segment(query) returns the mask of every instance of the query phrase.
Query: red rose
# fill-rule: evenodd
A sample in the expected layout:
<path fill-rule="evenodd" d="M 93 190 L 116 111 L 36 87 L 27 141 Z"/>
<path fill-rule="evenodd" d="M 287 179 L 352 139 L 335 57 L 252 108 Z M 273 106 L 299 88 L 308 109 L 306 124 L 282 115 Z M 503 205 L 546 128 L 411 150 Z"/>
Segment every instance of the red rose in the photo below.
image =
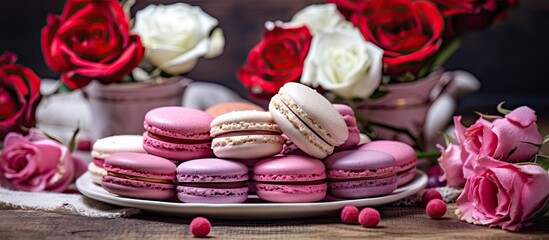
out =
<path fill-rule="evenodd" d="M 302 71 L 304 61 L 309 49 L 312 37 L 307 27 L 291 28 L 284 28 L 276 26 L 271 30 L 267 30 L 264 34 L 263 40 L 252 49 L 248 55 L 247 62 L 238 72 L 238 76 L 242 83 L 249 89 L 252 97 L 261 98 L 269 97 L 277 93 L 279 89 L 286 83 L 299 81 Z"/>
<path fill-rule="evenodd" d="M 415 75 L 424 67 L 429 64 L 439 49 L 441 44 L 441 38 L 444 27 L 444 20 L 437 7 L 433 3 L 425 1 L 399 0 L 386 0 L 382 1 L 376 1 L 372 4 L 371 14 L 365 15 L 355 13 L 351 16 L 351 20 L 354 25 L 360 29 L 366 40 L 371 42 L 384 50 L 384 73 L 393 77 L 399 77 L 406 73 L 411 73 Z"/>
<path fill-rule="evenodd" d="M 364 15 L 368 14 L 367 10 L 371 10 L 371 6 L 373 5 L 375 0 L 328 0 L 325 2 L 335 4 L 340 12 L 349 20 L 350 16 L 354 13 L 360 13 Z"/>
<path fill-rule="evenodd" d="M 5 52 L 0 58 L 0 139 L 4 139 L 8 132 L 16 132 L 25 133 L 29 129 L 35 125 L 35 111 L 41 97 L 40 92 L 40 78 L 34 74 L 31 70 L 23 66 L 15 65 L 16 55 L 10 52 Z"/>
<path fill-rule="evenodd" d="M 129 34 L 129 23 L 120 4 L 115 0 L 68 0 L 61 16 L 49 16 L 47 25 L 42 30 L 42 50 L 47 65 L 54 71 L 62 74 L 61 79 L 69 88 L 74 89 L 82 88 L 95 79 L 105 84 L 117 82 L 132 71 L 139 63 L 143 57 L 144 51 L 138 36 Z"/>
<path fill-rule="evenodd" d="M 428 0 L 436 4 L 439 8 L 444 17 L 450 17 L 455 15 L 464 14 L 469 14 L 474 12 L 474 2 L 479 1 L 477 0 Z"/>
<path fill-rule="evenodd" d="M 509 8 L 513 7 L 517 5 L 517 0 L 467 0 L 471 2 L 473 11 L 469 13 L 456 15 L 454 18 L 450 19 L 451 28 L 455 33 L 457 35 L 473 31 L 482 30 L 487 28 L 493 25 L 494 21 L 503 19 L 505 18 Z"/>

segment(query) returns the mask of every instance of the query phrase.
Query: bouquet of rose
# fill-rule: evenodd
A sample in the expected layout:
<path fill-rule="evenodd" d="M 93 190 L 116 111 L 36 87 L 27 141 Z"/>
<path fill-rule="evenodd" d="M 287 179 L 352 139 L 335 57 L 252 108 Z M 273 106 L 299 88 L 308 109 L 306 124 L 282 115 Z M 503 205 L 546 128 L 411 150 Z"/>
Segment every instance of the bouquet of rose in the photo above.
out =
<path fill-rule="evenodd" d="M 470 31 L 486 28 L 506 13 L 507 8 L 517 5 L 515 0 L 462 1 L 426 0 L 395 0 L 371 1 L 327 0 L 328 4 L 310 5 L 296 13 L 289 22 L 267 22 L 263 40 L 250 51 L 246 63 L 238 72 L 239 79 L 249 90 L 252 97 L 267 98 L 276 93 L 281 86 L 288 82 L 299 82 L 323 91 L 327 91 L 344 100 L 359 100 L 383 96 L 383 84 L 414 81 L 421 79 L 438 69 L 456 51 L 463 36 Z"/>
<path fill-rule="evenodd" d="M 498 108 L 504 117 L 483 115 L 472 125 L 466 128 L 462 125 L 460 116 L 454 117 L 455 127 L 455 140 L 447 143 L 446 147 L 438 146 L 442 154 L 438 161 L 444 172 L 440 180 L 446 180 L 449 187 L 465 188 L 457 200 L 457 208 L 456 213 L 461 220 L 476 224 L 495 226 L 499 226 L 506 230 L 516 231 L 526 226 L 549 209 L 549 187 L 549 172 L 549 157 L 543 155 L 539 152 L 541 145 L 549 141 L 549 135 L 543 139 L 537 129 L 535 112 L 526 106 L 520 107 L 512 111 L 502 109 L 500 104 Z"/>
<path fill-rule="evenodd" d="M 85 86 L 95 79 L 103 84 L 133 81 L 133 80 L 144 81 L 152 80 L 159 76 L 174 76 L 189 72 L 195 65 L 199 57 L 214 57 L 222 53 L 224 42 L 222 31 L 217 26 L 217 20 L 203 12 L 200 8 L 181 3 L 165 6 L 151 5 L 137 13 L 133 34 L 130 24 L 129 15 L 117 0 L 67 0 L 61 16 L 49 16 L 47 25 L 42 29 L 42 48 L 45 61 L 50 68 L 61 75 L 61 90 L 75 90 Z M 137 67 L 144 57 L 148 61 L 147 66 L 151 66 L 150 74 Z M 127 1 L 126 10 L 136 1 Z"/>

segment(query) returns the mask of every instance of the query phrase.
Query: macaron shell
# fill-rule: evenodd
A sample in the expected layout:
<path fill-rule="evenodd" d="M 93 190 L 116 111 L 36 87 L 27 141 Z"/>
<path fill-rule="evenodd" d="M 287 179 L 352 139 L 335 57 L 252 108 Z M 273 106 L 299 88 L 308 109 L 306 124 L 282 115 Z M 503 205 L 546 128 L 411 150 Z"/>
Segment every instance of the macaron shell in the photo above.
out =
<path fill-rule="evenodd" d="M 351 126 L 349 127 L 348 128 L 348 135 L 349 135 L 347 139 L 342 145 L 335 147 L 334 152 L 337 152 L 346 150 L 351 149 L 358 145 L 360 141 L 360 130 L 355 126 Z"/>
<path fill-rule="evenodd" d="M 330 194 L 336 197 L 351 199 L 370 197 L 381 196 L 389 194 L 393 192 L 397 187 L 397 181 L 398 181 L 396 176 L 390 176 L 392 177 L 378 179 L 362 180 L 351 181 L 333 182 L 328 182 L 329 190 Z"/>
<path fill-rule="evenodd" d="M 264 111 L 264 109 L 260 106 L 252 103 L 240 102 L 225 102 L 227 103 L 222 103 L 214 105 L 205 110 L 205 112 L 209 114 L 213 117 L 216 117 L 223 114 L 235 111 L 255 110 L 260 111 Z"/>
<path fill-rule="evenodd" d="M 327 174 L 329 179 L 351 179 L 376 178 L 390 176 L 396 176 L 395 161 L 391 155 L 383 152 L 366 150 L 348 150 L 333 154 L 324 161 L 327 169 Z"/>
<path fill-rule="evenodd" d="M 166 158 L 172 160 L 182 161 L 213 156 L 213 152 L 211 148 L 211 142 L 198 143 L 194 144 L 182 143 L 174 143 L 161 140 L 156 138 L 150 137 L 149 133 L 145 132 L 143 135 L 143 147 L 147 153 L 158 156 Z"/>
<path fill-rule="evenodd" d="M 144 122 L 144 128 L 148 131 L 155 134 L 181 139 L 196 140 L 201 140 L 210 139 L 209 131 L 210 129 L 210 124 L 213 119 L 213 117 L 207 113 L 200 110 L 182 107 L 160 107 L 162 108 L 157 108 L 150 111 L 146 114 Z"/>
<path fill-rule="evenodd" d="M 177 178 L 178 182 L 196 182 L 200 183 L 215 182 L 242 182 L 248 180 L 248 167 L 241 162 L 223 159 L 213 158 L 205 158 L 203 159 L 197 159 L 181 163 L 177 168 Z"/>
<path fill-rule="evenodd" d="M 159 200 L 165 200 L 171 198 L 175 195 L 175 185 L 171 184 L 154 183 L 135 180 L 125 179 L 107 175 L 102 177 L 102 187 L 109 192 L 122 196 L 134 198 L 144 199 Z"/>
<path fill-rule="evenodd" d="M 141 135 L 116 135 L 115 136 L 111 136 L 97 140 L 93 145 L 91 154 L 93 158 L 100 159 L 105 159 L 109 155 L 114 153 L 123 152 L 128 152 L 145 153 L 142 144 L 143 140 Z"/>
<path fill-rule="evenodd" d="M 407 183 L 413 179 L 414 172 L 416 167 L 417 161 L 416 155 L 414 149 L 410 146 L 404 143 L 396 141 L 386 140 L 376 140 L 360 146 L 356 149 L 363 150 L 373 150 L 385 152 L 392 155 L 396 161 L 397 174 L 399 175 L 399 186 Z"/>
<path fill-rule="evenodd" d="M 274 184 L 256 183 L 256 193 L 258 197 L 266 201 L 272 202 L 285 203 L 301 203 L 314 202 L 319 201 L 325 198 L 327 189 L 326 183 L 310 185 L 290 185 Z"/>
<path fill-rule="evenodd" d="M 280 98 L 287 106 L 293 112 L 308 126 L 323 139 L 333 146 L 338 146 L 345 142 L 348 136 L 346 125 L 342 117 L 339 113 L 326 98 L 314 90 L 302 84 L 291 82 L 286 84 L 280 89 L 278 94 Z"/>
<path fill-rule="evenodd" d="M 248 187 L 238 188 L 231 188 L 227 189 L 217 188 L 205 188 L 195 187 L 177 186 L 177 195 L 178 199 L 182 202 L 189 203 L 240 203 L 246 201 L 248 196 Z"/>
<path fill-rule="evenodd" d="M 269 110 L 274 120 L 280 128 L 291 141 L 300 149 L 311 156 L 316 158 L 323 159 L 333 152 L 334 147 L 323 140 L 304 123 L 302 122 L 300 118 L 296 115 L 281 101 L 277 95 L 276 95 L 270 99 Z"/>
<path fill-rule="evenodd" d="M 102 168 L 98 167 L 92 162 L 88 164 L 88 170 L 90 173 L 92 181 L 93 182 L 99 185 L 101 185 L 101 180 L 102 176 L 107 175 L 107 171 Z"/>
<path fill-rule="evenodd" d="M 347 126 L 357 126 L 356 118 L 355 115 L 354 111 L 350 106 L 343 104 L 333 104 L 334 108 L 338 111 L 343 118 Z"/>
<path fill-rule="evenodd" d="M 416 168 L 415 167 L 406 171 L 398 173 L 397 175 L 398 177 L 398 186 L 402 186 L 408 183 L 414 179 Z"/>
<path fill-rule="evenodd" d="M 212 148 L 215 156 L 222 158 L 241 159 L 254 159 L 267 157 L 275 155 L 281 152 L 284 141 L 280 135 L 248 135 L 244 136 L 238 136 L 214 138 L 212 142 Z"/>
<path fill-rule="evenodd" d="M 233 132 L 250 131 L 264 131 L 276 133 L 281 133 L 280 128 L 275 123 L 270 113 L 263 111 L 240 111 L 223 114 L 217 117 L 211 122 L 211 126 L 210 133 L 212 137 L 227 133 Z"/>
<path fill-rule="evenodd" d="M 287 156 L 277 156 L 262 160 L 255 164 L 253 170 L 254 175 L 253 179 L 257 181 L 266 182 L 296 182 L 313 181 L 325 179 L 326 177 L 324 164 L 319 160 L 305 156 L 293 155 L 289 155 Z"/>
<path fill-rule="evenodd" d="M 170 161 L 163 158 L 151 155 L 139 153 L 117 153 L 109 156 L 105 161 L 104 167 L 105 171 L 126 175 L 148 178 L 168 180 L 175 180 L 175 175 L 176 165 Z"/>

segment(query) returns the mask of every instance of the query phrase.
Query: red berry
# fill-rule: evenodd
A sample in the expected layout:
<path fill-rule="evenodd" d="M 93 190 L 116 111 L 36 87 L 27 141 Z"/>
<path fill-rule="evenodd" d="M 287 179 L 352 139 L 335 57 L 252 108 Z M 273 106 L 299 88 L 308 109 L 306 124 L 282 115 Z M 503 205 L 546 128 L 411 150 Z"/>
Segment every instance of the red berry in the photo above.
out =
<path fill-rule="evenodd" d="M 202 217 L 196 217 L 191 221 L 190 226 L 190 230 L 193 235 L 197 237 L 204 237 L 208 235 L 211 229 L 211 225 L 209 221 L 206 218 Z"/>
<path fill-rule="evenodd" d="M 447 210 L 447 206 L 446 205 L 442 200 L 438 199 L 433 199 L 427 204 L 426 208 L 426 212 L 428 216 L 435 219 L 440 218 L 442 218 L 445 214 Z"/>
<path fill-rule="evenodd" d="M 340 217 L 341 217 L 341 221 L 346 224 L 356 224 L 358 223 L 359 211 L 355 206 L 349 205 L 347 206 L 346 206 L 342 209 Z"/>
<path fill-rule="evenodd" d="M 422 198 L 422 202 L 423 206 L 426 206 L 431 200 L 436 199 L 442 200 L 443 199 L 441 193 L 434 189 L 429 189 L 423 193 Z"/>
<path fill-rule="evenodd" d="M 380 216 L 379 212 L 375 209 L 371 208 L 365 208 L 361 211 L 360 211 L 358 220 L 361 225 L 365 227 L 373 227 L 377 226 L 380 221 Z"/>

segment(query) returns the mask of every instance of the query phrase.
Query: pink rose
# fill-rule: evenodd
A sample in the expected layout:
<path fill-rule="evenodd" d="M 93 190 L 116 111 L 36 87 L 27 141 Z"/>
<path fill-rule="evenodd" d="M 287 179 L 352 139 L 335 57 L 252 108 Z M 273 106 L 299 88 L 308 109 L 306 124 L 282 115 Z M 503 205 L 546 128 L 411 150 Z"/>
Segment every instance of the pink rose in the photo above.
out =
<path fill-rule="evenodd" d="M 75 172 L 74 162 L 68 149 L 63 145 L 53 140 L 47 138 L 31 129 L 31 133 L 26 137 L 16 133 L 9 133 L 4 141 L 4 148 L 0 156 L 0 178 L 7 183 L 10 188 L 17 190 L 37 192 L 44 191 L 60 192 L 64 191 L 74 178 Z"/>
<path fill-rule="evenodd" d="M 536 122 L 537 118 L 536 117 L 535 111 L 528 107 L 522 106 L 505 115 L 505 117 L 494 121 L 491 130 L 495 135 L 497 139 L 495 149 L 490 150 L 491 156 L 497 159 L 509 162 L 521 162 L 530 160 L 535 154 L 539 152 L 539 147 L 534 145 L 540 145 L 543 140 L 541 135 L 539 134 Z"/>
<path fill-rule="evenodd" d="M 447 186 L 454 187 L 463 187 L 465 183 L 465 179 L 463 176 L 463 171 L 464 159 L 461 158 L 461 150 L 459 146 L 460 145 L 450 144 L 444 149 L 441 145 L 437 144 L 437 147 L 441 150 L 441 155 L 438 159 L 439 164 L 441 167 L 444 173 L 439 180 L 442 181 L 447 180 Z"/>
<path fill-rule="evenodd" d="M 463 162 L 463 174 L 464 180 L 469 177 L 472 173 L 477 164 L 478 165 L 476 161 L 481 151 L 483 143 L 489 144 L 489 139 L 483 139 L 484 135 L 485 129 L 488 129 L 491 123 L 481 118 L 480 118 L 472 125 L 468 128 L 465 128 L 461 123 L 461 116 L 455 116 L 454 119 L 454 127 L 455 125 L 454 133 L 460 149 L 460 156 Z"/>
<path fill-rule="evenodd" d="M 457 200 L 457 205 L 456 214 L 461 220 L 476 224 L 482 225 L 499 226 L 503 229 L 514 231 L 520 230 L 522 227 L 530 225 L 538 211 L 543 208 L 549 196 L 549 174 L 542 168 L 536 165 L 516 165 L 504 162 L 486 156 L 478 158 L 478 165 L 471 177 L 467 179 L 464 190 Z"/>
<path fill-rule="evenodd" d="M 466 129 L 461 125 L 460 121 L 461 117 L 454 117 L 455 129 L 455 134 L 459 144 L 462 146 L 462 156 L 465 160 L 464 176 L 467 177 L 472 170 L 476 165 L 474 159 L 478 156 L 488 156 L 500 160 L 510 162 L 522 162 L 531 160 L 534 155 L 539 152 L 539 146 L 542 142 L 542 137 L 539 133 L 537 128 L 535 111 L 525 106 L 517 108 L 503 117 L 490 122 L 481 118 L 477 122 Z"/>

